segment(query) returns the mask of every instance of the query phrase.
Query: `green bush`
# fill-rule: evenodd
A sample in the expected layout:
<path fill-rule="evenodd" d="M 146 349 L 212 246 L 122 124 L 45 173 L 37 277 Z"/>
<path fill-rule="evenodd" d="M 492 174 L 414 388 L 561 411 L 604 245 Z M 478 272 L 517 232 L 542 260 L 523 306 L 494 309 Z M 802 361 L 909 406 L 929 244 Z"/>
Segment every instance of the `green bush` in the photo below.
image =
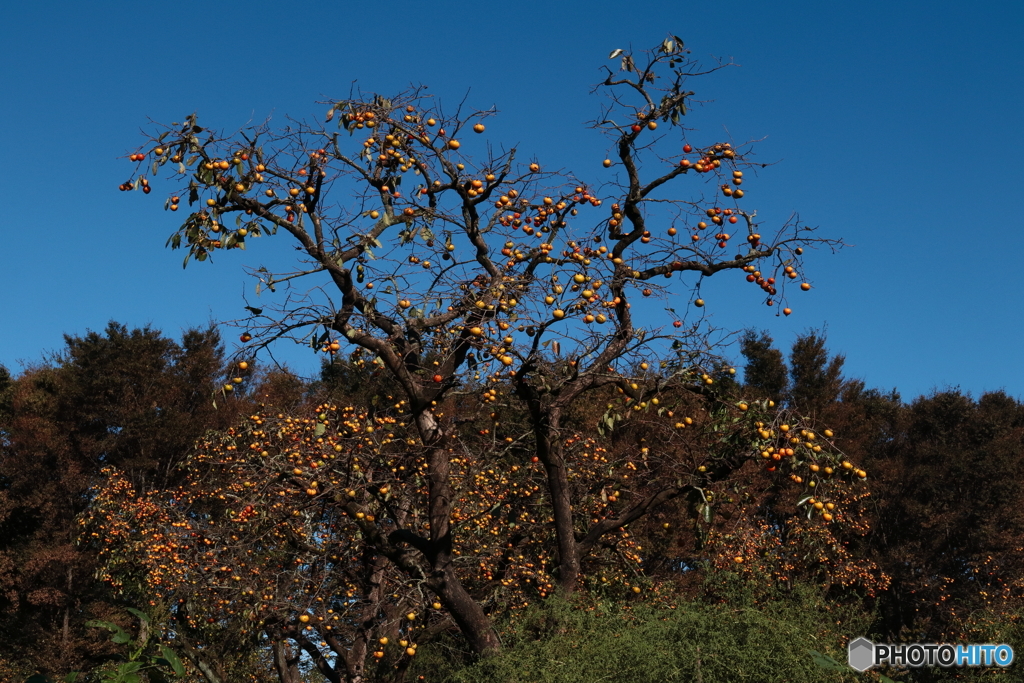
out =
<path fill-rule="evenodd" d="M 428 683 L 592 683 L 596 681 L 626 681 L 633 683 L 677 681 L 711 683 L 767 683 L 789 681 L 828 683 L 868 680 L 855 672 L 823 669 L 815 663 L 808 651 L 819 651 L 845 662 L 845 646 L 849 639 L 867 632 L 872 616 L 856 607 L 842 608 L 826 601 L 814 588 L 804 587 L 777 593 L 769 600 L 759 599 L 740 581 L 730 582 L 728 600 L 713 605 L 699 600 L 679 605 L 674 609 L 635 603 L 588 602 L 584 597 L 569 602 L 554 598 L 534 607 L 503 629 L 504 650 L 498 656 L 470 664 L 450 644 L 438 643 L 420 652 L 414 673 L 425 675 Z"/>

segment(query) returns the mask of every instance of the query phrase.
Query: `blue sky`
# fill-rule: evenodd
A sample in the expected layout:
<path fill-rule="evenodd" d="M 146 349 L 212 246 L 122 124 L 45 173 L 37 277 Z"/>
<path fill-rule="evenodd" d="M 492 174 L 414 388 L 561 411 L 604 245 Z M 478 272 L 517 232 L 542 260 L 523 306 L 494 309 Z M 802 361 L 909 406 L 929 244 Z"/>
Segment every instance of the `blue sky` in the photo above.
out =
<path fill-rule="evenodd" d="M 710 138 L 761 139 L 758 158 L 776 163 L 756 179 L 758 217 L 779 224 L 797 210 L 804 221 L 855 246 L 834 255 L 813 254 L 807 264 L 815 289 L 792 298 L 794 316 L 776 318 L 738 277 L 712 279 L 701 288 L 716 326 L 766 328 L 784 348 L 803 330 L 827 325 L 830 349 L 847 355 L 846 374 L 883 389 L 897 387 L 905 398 L 956 385 L 975 394 L 996 389 L 1024 397 L 1021 306 L 1013 254 L 1024 231 L 1016 201 L 1024 184 L 1019 160 L 1024 154 L 1024 4 L 1017 2 L 649 2 L 414 3 L 400 0 L 382 4 L 247 2 L 106 3 L 54 2 L 21 3 L 6 9 L 0 33 L 0 198 L 8 211 L 0 227 L 0 362 L 15 371 L 63 345 L 62 335 L 102 329 L 110 318 L 134 327 L 149 324 L 175 337 L 188 326 L 243 317 L 241 294 L 253 291 L 242 270 L 285 242 L 266 241 L 186 269 L 163 244 L 176 225 L 151 197 L 116 191 L 131 171 L 122 156 L 136 149 L 148 119 L 169 122 L 197 110 L 203 123 L 230 130 L 270 116 L 321 117 L 318 100 L 346 96 L 353 82 L 384 95 L 421 82 L 449 103 L 467 96 L 475 108 L 497 107 L 502 115 L 487 123 L 490 136 L 582 174 L 598 172 L 606 141 L 582 124 L 596 114 L 599 101 L 588 94 L 613 48 L 651 48 L 671 32 L 683 38 L 696 57 L 733 59 L 740 66 L 694 82 L 698 99 L 714 99 L 688 122 Z M 316 360 L 308 351 L 281 348 L 278 355 L 301 372 L 311 372 Z"/>

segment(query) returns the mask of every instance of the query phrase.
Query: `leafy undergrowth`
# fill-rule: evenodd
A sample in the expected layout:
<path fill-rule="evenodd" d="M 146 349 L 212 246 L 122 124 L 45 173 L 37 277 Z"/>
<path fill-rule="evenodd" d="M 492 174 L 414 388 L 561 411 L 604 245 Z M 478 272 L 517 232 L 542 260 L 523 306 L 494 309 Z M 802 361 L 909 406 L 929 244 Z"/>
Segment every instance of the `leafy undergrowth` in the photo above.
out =
<path fill-rule="evenodd" d="M 425 676 L 426 683 L 592 683 L 596 681 L 627 681 L 634 683 L 677 681 L 719 683 L 806 681 L 837 683 L 871 679 L 857 673 L 824 670 L 814 662 L 808 651 L 822 651 L 843 662 L 847 639 L 867 632 L 872 616 L 853 608 L 840 612 L 834 604 L 827 608 L 822 597 L 811 588 L 797 588 L 768 601 L 756 600 L 738 583 L 729 600 L 717 605 L 695 600 L 672 608 L 654 607 L 638 602 L 627 605 L 552 598 L 528 611 L 503 629 L 504 651 L 496 657 L 472 663 L 463 658 L 462 653 L 444 643 L 436 643 L 416 658 L 415 673 Z"/>

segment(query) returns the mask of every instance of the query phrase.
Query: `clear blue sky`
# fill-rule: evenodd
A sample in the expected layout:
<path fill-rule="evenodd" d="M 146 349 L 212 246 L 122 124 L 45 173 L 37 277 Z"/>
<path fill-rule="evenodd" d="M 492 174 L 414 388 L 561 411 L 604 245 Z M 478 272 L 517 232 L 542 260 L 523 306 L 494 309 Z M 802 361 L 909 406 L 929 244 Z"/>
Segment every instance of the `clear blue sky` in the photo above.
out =
<path fill-rule="evenodd" d="M 956 385 L 975 394 L 999 388 L 1024 397 L 1023 324 L 1015 253 L 1024 234 L 1018 202 L 1024 182 L 1024 2 L 681 2 L 393 2 L 384 3 L 314 2 L 14 3 L 5 10 L 0 35 L 0 194 L 6 214 L 0 228 L 0 361 L 14 371 L 63 345 L 62 334 L 101 330 L 110 318 L 134 326 L 150 324 L 175 337 L 188 326 L 243 317 L 241 294 L 253 290 L 241 269 L 285 241 L 255 241 L 250 248 L 181 270 L 181 253 L 163 249 L 174 222 L 152 197 L 116 191 L 130 171 L 122 155 L 135 150 L 147 118 L 168 123 L 196 110 L 206 124 L 230 130 L 267 116 L 321 117 L 320 99 L 346 96 L 352 83 L 385 94 L 422 82 L 451 103 L 467 94 L 478 109 L 495 105 L 503 113 L 487 125 L 490 135 L 557 165 L 590 173 L 604 156 L 605 142 L 581 124 L 595 114 L 599 102 L 587 94 L 614 47 L 653 47 L 670 32 L 683 37 L 694 56 L 731 58 L 741 66 L 695 82 L 699 98 L 716 100 L 689 121 L 710 138 L 761 139 L 760 159 L 781 162 L 757 178 L 758 216 L 771 224 L 798 210 L 803 220 L 855 246 L 836 255 L 814 254 L 807 264 L 815 290 L 792 297 L 794 316 L 777 318 L 738 277 L 712 278 L 701 290 L 717 326 L 767 328 L 785 349 L 800 330 L 827 325 L 830 349 L 847 355 L 846 374 L 885 389 L 897 387 L 905 398 Z M 308 351 L 279 350 L 299 372 L 310 372 L 316 361 Z"/>

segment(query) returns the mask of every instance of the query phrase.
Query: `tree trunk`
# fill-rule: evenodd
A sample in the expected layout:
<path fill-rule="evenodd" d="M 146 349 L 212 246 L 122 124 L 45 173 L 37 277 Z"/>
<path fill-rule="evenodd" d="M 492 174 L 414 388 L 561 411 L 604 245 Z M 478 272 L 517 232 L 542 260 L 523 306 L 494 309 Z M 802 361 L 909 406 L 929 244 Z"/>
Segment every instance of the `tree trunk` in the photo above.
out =
<path fill-rule="evenodd" d="M 454 569 L 449 563 L 436 578 L 427 583 L 438 595 L 442 603 L 460 629 L 474 653 L 484 656 L 497 653 L 500 649 L 501 643 L 490 619 L 481 606 L 465 589 L 455 574 Z"/>
<path fill-rule="evenodd" d="M 544 465 L 550 494 L 558 548 L 558 585 L 563 594 L 571 594 L 576 588 L 581 569 L 579 546 L 575 534 L 571 495 L 561 443 L 558 439 L 560 409 L 556 408 L 549 409 L 546 414 L 538 404 L 532 411 L 538 452 L 538 456 Z"/>
<path fill-rule="evenodd" d="M 290 653 L 290 649 L 287 643 L 281 640 L 274 640 L 272 648 L 274 665 L 278 673 L 279 679 L 281 683 L 302 683 L 298 666 L 299 656 L 292 657 Z"/>
<path fill-rule="evenodd" d="M 73 577 L 73 570 L 70 566 L 67 571 L 67 589 L 64 613 L 63 617 L 62 644 L 66 655 L 68 652 L 70 637 L 70 612 L 73 593 L 73 585 L 72 581 Z"/>
<path fill-rule="evenodd" d="M 465 589 L 455 572 L 452 562 L 453 543 L 450 526 L 452 502 L 450 479 L 450 457 L 445 439 L 446 435 L 437 422 L 431 410 L 426 408 L 417 415 L 417 425 L 422 441 L 430 447 L 428 458 L 428 512 L 430 539 L 427 557 L 431 567 L 428 583 L 438 596 L 461 630 L 474 652 L 483 655 L 496 653 L 500 648 L 500 642 L 490 619 L 481 606 Z"/>

